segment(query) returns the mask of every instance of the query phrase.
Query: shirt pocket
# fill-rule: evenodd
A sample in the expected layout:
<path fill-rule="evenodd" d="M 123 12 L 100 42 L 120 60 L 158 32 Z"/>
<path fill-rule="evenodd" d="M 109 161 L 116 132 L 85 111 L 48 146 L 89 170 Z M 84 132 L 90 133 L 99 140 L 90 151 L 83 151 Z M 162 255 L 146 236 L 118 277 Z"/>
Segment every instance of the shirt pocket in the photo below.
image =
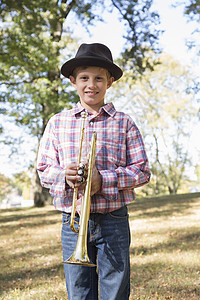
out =
<path fill-rule="evenodd" d="M 103 162 L 104 169 L 114 170 L 121 165 L 121 166 L 125 165 L 126 160 L 125 139 L 124 135 L 122 134 L 113 135 L 112 131 L 111 133 L 107 135 L 110 138 L 102 139 L 101 142 L 97 142 L 97 156 L 100 156 Z"/>

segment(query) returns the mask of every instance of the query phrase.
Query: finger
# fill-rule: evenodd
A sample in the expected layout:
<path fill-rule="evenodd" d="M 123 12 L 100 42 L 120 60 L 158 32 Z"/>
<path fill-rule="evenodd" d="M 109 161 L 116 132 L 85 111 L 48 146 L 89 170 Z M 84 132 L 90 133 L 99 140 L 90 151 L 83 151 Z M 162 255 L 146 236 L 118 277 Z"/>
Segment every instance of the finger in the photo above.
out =
<path fill-rule="evenodd" d="M 76 177 L 77 175 L 77 170 L 66 170 L 65 175 L 68 177 Z"/>
<path fill-rule="evenodd" d="M 77 181 L 81 178 L 78 176 L 66 176 L 66 180 L 67 184 L 72 188 L 81 186 L 79 185 L 81 184 Z"/>
<path fill-rule="evenodd" d="M 69 175 L 65 176 L 67 178 L 65 179 L 74 183 L 77 181 L 77 176 L 67 176 Z"/>
<path fill-rule="evenodd" d="M 66 166 L 66 170 L 77 170 L 78 164 L 76 163 L 71 163 Z"/>
<path fill-rule="evenodd" d="M 67 166 L 72 169 L 76 169 L 78 166 L 79 165 L 75 162 L 72 162 L 67 165 Z"/>
<path fill-rule="evenodd" d="M 74 188 L 74 183 L 71 181 L 66 179 L 66 182 L 70 188 Z"/>
<path fill-rule="evenodd" d="M 65 172 L 65 174 L 68 176 L 73 176 L 77 175 L 77 164 L 70 164 L 66 167 Z"/>

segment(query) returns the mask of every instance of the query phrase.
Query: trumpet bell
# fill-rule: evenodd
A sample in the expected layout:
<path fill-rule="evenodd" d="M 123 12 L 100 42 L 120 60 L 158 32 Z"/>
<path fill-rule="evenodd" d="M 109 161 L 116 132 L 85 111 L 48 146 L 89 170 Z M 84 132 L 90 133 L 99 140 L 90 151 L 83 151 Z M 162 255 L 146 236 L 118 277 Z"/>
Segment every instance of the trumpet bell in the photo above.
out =
<path fill-rule="evenodd" d="M 82 251 L 77 252 L 77 251 L 73 253 L 73 254 L 70 258 L 65 261 L 64 262 L 64 263 L 71 264 L 79 265 L 84 266 L 95 267 L 96 265 L 90 261 L 90 260 L 86 252 L 84 253 L 80 252 Z"/>

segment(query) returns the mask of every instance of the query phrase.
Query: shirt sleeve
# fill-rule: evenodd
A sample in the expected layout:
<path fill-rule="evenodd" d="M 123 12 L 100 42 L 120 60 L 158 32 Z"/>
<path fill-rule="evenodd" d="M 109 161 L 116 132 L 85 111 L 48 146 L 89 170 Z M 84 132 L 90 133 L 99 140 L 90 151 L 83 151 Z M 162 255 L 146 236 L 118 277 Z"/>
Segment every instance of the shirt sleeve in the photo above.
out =
<path fill-rule="evenodd" d="M 66 193 L 65 170 L 60 165 L 58 151 L 58 142 L 55 135 L 54 124 L 51 119 L 48 123 L 40 143 L 37 162 L 37 168 L 38 174 L 40 178 L 41 184 L 44 187 L 48 188 L 50 193 L 53 197 L 57 196 L 64 197 Z"/>
<path fill-rule="evenodd" d="M 150 170 L 148 164 L 148 159 L 146 153 L 145 148 L 142 137 L 136 125 L 134 123 L 127 132 L 126 139 L 126 166 L 119 165 L 114 171 L 104 170 L 99 171 L 102 177 L 102 187 L 101 192 L 104 196 L 106 198 L 113 200 L 118 200 L 118 193 L 120 190 L 133 189 L 143 185 L 149 182 L 150 178 Z"/>

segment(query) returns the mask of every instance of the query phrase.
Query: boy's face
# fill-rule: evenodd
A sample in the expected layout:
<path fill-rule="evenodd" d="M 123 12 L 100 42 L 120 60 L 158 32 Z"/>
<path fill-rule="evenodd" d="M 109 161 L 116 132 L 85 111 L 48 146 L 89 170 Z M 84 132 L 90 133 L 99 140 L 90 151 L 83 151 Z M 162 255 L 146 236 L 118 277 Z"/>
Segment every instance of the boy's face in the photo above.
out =
<path fill-rule="evenodd" d="M 107 72 L 106 70 L 98 67 L 92 67 L 94 66 L 90 67 L 85 68 L 87 69 L 82 70 L 78 70 L 78 71 L 75 78 L 72 76 L 69 77 L 72 84 L 76 89 L 79 95 L 82 106 L 84 107 L 93 113 L 96 114 L 98 113 L 100 108 L 104 105 L 104 99 L 106 92 L 106 91 L 112 84 L 114 80 L 113 76 L 108 79 Z"/>

